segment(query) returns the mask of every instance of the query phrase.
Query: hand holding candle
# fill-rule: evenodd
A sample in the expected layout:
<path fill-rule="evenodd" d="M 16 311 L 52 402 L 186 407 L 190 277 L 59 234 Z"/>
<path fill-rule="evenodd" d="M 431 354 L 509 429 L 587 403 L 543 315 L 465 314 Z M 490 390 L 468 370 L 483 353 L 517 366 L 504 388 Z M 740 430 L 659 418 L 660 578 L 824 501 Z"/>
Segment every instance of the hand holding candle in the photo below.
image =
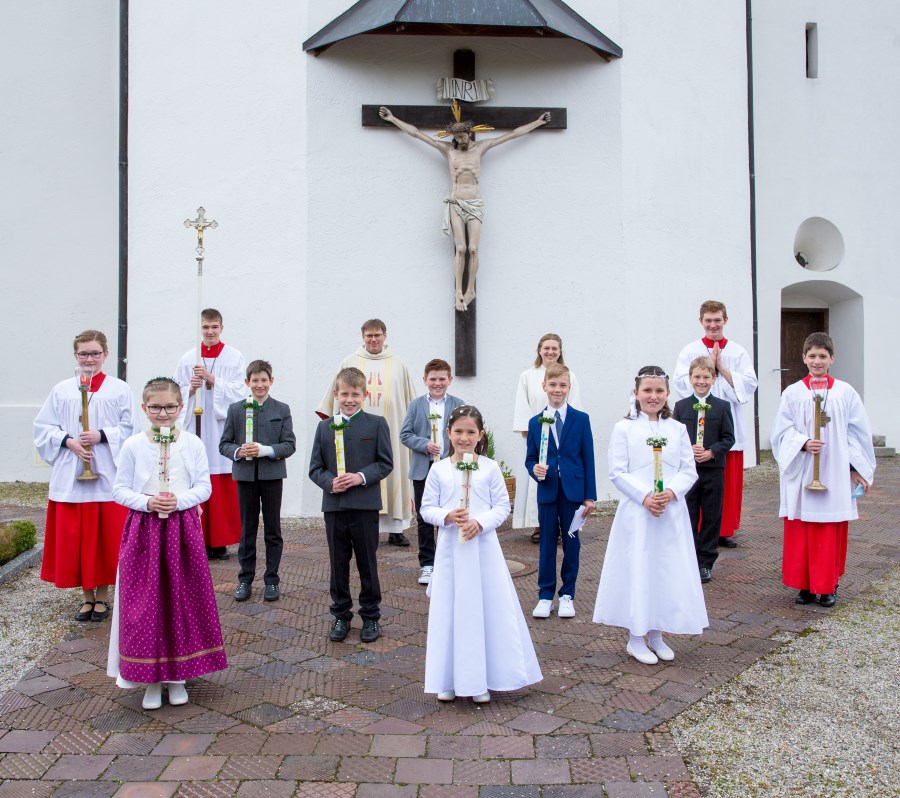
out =
<path fill-rule="evenodd" d="M 443 417 L 438 413 L 432 413 L 427 417 L 431 422 L 431 443 L 438 447 L 438 452 L 431 455 L 434 463 L 440 462 L 441 457 L 440 449 L 441 447 L 441 443 L 438 436 L 439 434 L 438 422 Z"/>
<path fill-rule="evenodd" d="M 159 444 L 158 470 L 159 487 L 158 492 L 160 496 L 169 496 L 169 467 L 170 445 L 175 439 L 171 428 L 167 426 L 160 426 L 158 433 L 154 434 L 154 441 Z M 159 518 L 164 519 L 168 518 L 168 512 L 158 512 Z"/>
<path fill-rule="evenodd" d="M 334 416 L 334 421 L 329 425 L 334 432 L 335 440 L 336 472 L 338 477 L 342 476 L 346 473 L 345 454 L 343 432 L 345 428 L 349 427 L 349 423 L 343 420 L 342 416 L 339 414 Z"/>
<path fill-rule="evenodd" d="M 75 372 L 79 390 L 81 394 L 82 404 L 82 432 L 89 432 L 89 399 L 88 395 L 93 377 L 93 370 L 89 367 L 78 367 Z M 76 479 L 80 481 L 97 480 L 97 475 L 92 472 L 90 460 L 91 444 L 81 440 L 82 447 L 87 457 L 83 458 L 85 465 L 83 473 Z"/>
<path fill-rule="evenodd" d="M 555 418 L 543 416 L 538 419 L 541 425 L 541 432 L 539 452 L 539 460 L 538 465 L 543 467 L 543 475 L 546 471 L 549 444 L 550 426 L 555 423 Z M 542 475 L 537 476 L 540 482 L 546 478 Z"/>
<path fill-rule="evenodd" d="M 257 404 L 251 395 L 244 404 L 245 412 L 245 444 L 253 443 L 254 439 L 254 417 L 255 407 Z M 249 460 L 254 459 L 248 455 L 245 459 Z"/>
<path fill-rule="evenodd" d="M 474 535 L 464 533 L 464 528 L 469 526 L 472 522 L 468 519 L 468 514 L 470 507 L 471 481 L 472 472 L 478 469 L 478 464 L 475 462 L 473 453 L 468 452 L 463 454 L 456 466 L 460 489 L 460 497 L 459 510 L 466 512 L 466 519 L 465 524 L 458 524 L 459 532 L 459 541 L 464 543 Z"/>

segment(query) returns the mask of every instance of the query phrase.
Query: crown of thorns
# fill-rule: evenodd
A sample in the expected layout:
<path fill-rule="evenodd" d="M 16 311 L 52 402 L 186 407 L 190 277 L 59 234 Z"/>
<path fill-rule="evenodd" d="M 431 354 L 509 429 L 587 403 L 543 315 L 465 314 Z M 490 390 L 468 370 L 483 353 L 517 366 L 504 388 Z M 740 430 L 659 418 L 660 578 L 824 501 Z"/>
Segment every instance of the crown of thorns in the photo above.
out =
<path fill-rule="evenodd" d="M 490 126 L 480 124 L 476 125 L 471 121 L 461 121 L 461 108 L 455 98 L 451 106 L 451 111 L 455 121 L 448 124 L 443 131 L 437 132 L 436 137 L 443 138 L 461 133 L 476 133 L 495 129 Z"/>

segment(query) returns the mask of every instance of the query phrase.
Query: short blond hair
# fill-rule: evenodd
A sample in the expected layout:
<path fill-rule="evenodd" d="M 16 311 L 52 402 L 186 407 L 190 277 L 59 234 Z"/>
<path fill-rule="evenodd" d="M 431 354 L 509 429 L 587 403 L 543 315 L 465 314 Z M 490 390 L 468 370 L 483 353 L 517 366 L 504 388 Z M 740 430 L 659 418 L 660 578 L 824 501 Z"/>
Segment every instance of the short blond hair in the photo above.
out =
<path fill-rule="evenodd" d="M 706 355 L 695 357 L 691 362 L 689 368 L 689 376 L 693 373 L 695 369 L 702 368 L 707 370 L 715 377 L 717 373 L 715 366 L 711 358 Z"/>
<path fill-rule="evenodd" d="M 340 385 L 344 385 L 350 388 L 356 388 L 364 391 L 366 386 L 366 376 L 360 369 L 353 367 L 349 367 L 340 370 L 335 378 L 333 386 L 333 391 L 338 391 Z"/>
<path fill-rule="evenodd" d="M 551 379 L 555 379 L 563 376 L 569 379 L 570 372 L 567 366 L 564 365 L 557 362 L 546 367 L 544 378 L 545 382 Z"/>

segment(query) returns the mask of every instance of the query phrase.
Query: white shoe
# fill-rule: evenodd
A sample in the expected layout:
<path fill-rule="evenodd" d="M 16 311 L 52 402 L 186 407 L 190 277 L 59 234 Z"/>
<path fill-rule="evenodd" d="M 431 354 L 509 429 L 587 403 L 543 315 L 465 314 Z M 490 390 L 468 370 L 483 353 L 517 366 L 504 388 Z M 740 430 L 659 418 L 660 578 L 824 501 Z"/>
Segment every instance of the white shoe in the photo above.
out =
<path fill-rule="evenodd" d="M 422 566 L 419 577 L 417 582 L 421 585 L 426 585 L 430 584 L 432 578 L 433 570 L 433 566 Z"/>
<path fill-rule="evenodd" d="M 559 601 L 557 613 L 559 618 L 570 618 L 575 616 L 575 610 L 572 597 L 564 594 L 559 597 Z"/>
<path fill-rule="evenodd" d="M 439 701 L 448 702 L 454 701 L 456 696 L 453 690 L 445 691 L 437 693 L 437 698 Z"/>
<path fill-rule="evenodd" d="M 490 703 L 491 698 L 489 691 L 486 691 L 485 693 L 472 697 L 472 701 L 477 704 Z"/>
<path fill-rule="evenodd" d="M 658 657 L 644 643 L 642 647 L 635 645 L 634 647 L 630 641 L 626 647 L 627 653 L 638 661 L 644 664 L 653 665 L 658 663 Z"/>
<path fill-rule="evenodd" d="M 550 616 L 553 606 L 553 599 L 540 599 L 532 612 L 533 617 L 540 618 L 547 618 Z"/>
<path fill-rule="evenodd" d="M 649 639 L 648 647 L 655 653 L 659 660 L 668 661 L 672 661 L 675 657 L 675 653 L 663 640 L 661 636 L 657 639 L 653 638 Z"/>
<path fill-rule="evenodd" d="M 168 700 L 169 704 L 174 706 L 181 705 L 188 703 L 189 699 L 188 693 L 184 684 L 175 684 L 171 683 L 167 685 L 168 691 Z"/>
<path fill-rule="evenodd" d="M 142 707 L 146 710 L 152 710 L 159 709 L 162 704 L 162 698 L 161 693 L 162 687 L 161 683 L 151 683 L 146 687 L 142 702 Z"/>

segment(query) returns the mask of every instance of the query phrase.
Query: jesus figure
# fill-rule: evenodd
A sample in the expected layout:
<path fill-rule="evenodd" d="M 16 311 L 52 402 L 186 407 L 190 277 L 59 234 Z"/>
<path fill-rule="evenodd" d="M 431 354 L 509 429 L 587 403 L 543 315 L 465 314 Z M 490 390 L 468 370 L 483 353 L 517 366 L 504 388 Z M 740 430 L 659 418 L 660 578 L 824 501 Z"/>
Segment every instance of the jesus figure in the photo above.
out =
<path fill-rule="evenodd" d="M 455 309 L 464 312 L 475 297 L 475 279 L 479 264 L 478 251 L 484 208 L 480 191 L 481 159 L 489 149 L 530 132 L 550 121 L 550 112 L 544 112 L 535 121 L 521 126 L 501 136 L 478 142 L 472 140 L 472 133 L 490 128 L 475 125 L 470 121 L 458 121 L 448 125 L 444 134 L 452 136 L 452 142 L 437 141 L 421 132 L 418 128 L 395 117 L 387 107 L 381 107 L 379 112 L 381 117 L 409 135 L 435 148 L 447 159 L 450 168 L 451 190 L 445 214 L 444 233 L 452 231 L 455 247 L 454 263 L 455 279 Z M 469 264 L 468 279 L 463 287 L 463 276 L 467 255 Z"/>

